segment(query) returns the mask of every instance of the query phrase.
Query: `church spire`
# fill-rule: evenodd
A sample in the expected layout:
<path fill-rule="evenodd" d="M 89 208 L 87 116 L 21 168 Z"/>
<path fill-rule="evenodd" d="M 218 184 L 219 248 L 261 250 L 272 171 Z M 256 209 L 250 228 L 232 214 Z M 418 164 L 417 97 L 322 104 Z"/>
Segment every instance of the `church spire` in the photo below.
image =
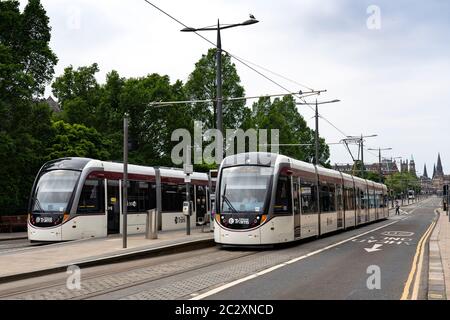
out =
<path fill-rule="evenodd" d="M 425 178 L 429 178 L 428 177 L 427 171 L 426 164 L 424 164 L 424 168 L 423 175 Z"/>
<path fill-rule="evenodd" d="M 440 176 L 443 176 L 444 175 L 441 161 L 440 153 L 438 153 L 437 167 L 436 170 L 437 170 L 436 174 Z"/>
<path fill-rule="evenodd" d="M 435 164 L 433 170 L 433 174 L 432 178 L 434 179 L 436 176 L 436 166 Z"/>

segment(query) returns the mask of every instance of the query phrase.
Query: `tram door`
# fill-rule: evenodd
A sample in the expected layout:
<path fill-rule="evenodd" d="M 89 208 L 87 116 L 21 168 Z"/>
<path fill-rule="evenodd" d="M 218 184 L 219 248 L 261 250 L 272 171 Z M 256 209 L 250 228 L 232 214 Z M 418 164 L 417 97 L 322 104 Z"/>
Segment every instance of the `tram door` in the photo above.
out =
<path fill-rule="evenodd" d="M 362 192 L 359 188 L 355 188 L 356 192 L 355 198 L 356 202 L 356 207 L 357 219 L 356 221 L 357 225 L 361 224 L 362 221 L 361 216 L 361 196 Z"/>
<path fill-rule="evenodd" d="M 340 229 L 344 228 L 344 222 L 345 224 L 344 216 L 344 212 L 343 193 L 343 186 L 339 184 L 337 184 L 336 187 L 336 194 L 337 202 L 336 200 L 337 206 L 337 228 Z"/>
<path fill-rule="evenodd" d="M 301 227 L 300 196 L 300 190 L 298 178 L 294 177 L 293 180 L 293 201 L 294 221 L 294 234 L 295 238 L 300 238 L 301 234 Z"/>
<path fill-rule="evenodd" d="M 107 185 L 108 209 L 107 213 L 108 215 L 107 228 L 108 226 L 108 234 L 118 234 L 120 231 L 120 214 L 119 181 L 112 181 L 108 180 Z"/>

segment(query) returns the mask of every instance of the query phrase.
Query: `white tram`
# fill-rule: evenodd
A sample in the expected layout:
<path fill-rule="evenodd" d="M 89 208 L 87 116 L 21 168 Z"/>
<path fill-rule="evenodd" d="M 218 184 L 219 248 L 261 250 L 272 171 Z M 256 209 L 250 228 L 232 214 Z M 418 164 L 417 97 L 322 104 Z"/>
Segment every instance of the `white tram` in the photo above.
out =
<path fill-rule="evenodd" d="M 289 242 L 317 236 L 387 218 L 388 210 L 387 187 L 384 185 L 279 155 L 267 153 L 246 153 L 228 157 L 222 162 L 217 179 L 214 236 L 216 243 L 227 245 L 266 245 Z"/>
<path fill-rule="evenodd" d="M 122 229 L 122 202 L 123 164 L 83 158 L 65 158 L 46 163 L 40 170 L 35 180 L 29 202 L 28 236 L 31 241 L 64 241 L 95 237 L 104 237 L 110 234 L 120 233 Z M 173 230 L 185 228 L 186 218 L 182 213 L 183 202 L 186 198 L 186 185 L 184 181 L 184 172 L 179 169 L 160 168 L 128 165 L 128 223 L 127 232 L 133 234 L 145 232 L 147 210 L 156 209 L 158 216 L 158 230 Z M 193 203 L 193 214 L 190 223 L 202 222 L 207 211 L 208 177 L 207 173 L 194 173 L 191 177 L 191 199 Z"/>

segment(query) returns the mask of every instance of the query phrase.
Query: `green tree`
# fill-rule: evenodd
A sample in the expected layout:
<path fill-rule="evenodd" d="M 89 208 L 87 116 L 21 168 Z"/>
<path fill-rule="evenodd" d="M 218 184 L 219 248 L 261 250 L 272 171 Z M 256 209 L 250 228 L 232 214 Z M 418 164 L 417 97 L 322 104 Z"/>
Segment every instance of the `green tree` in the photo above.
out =
<path fill-rule="evenodd" d="M 308 127 L 306 122 L 297 109 L 295 101 L 292 96 L 286 96 L 281 99 L 277 98 L 272 101 L 270 98 L 261 98 L 253 104 L 253 125 L 255 129 L 278 129 L 280 134 L 279 139 L 280 144 L 285 145 L 289 144 L 293 146 L 280 146 L 280 153 L 297 159 L 303 161 L 312 162 L 315 156 L 314 137 L 314 132 Z M 323 165 L 329 167 L 329 148 L 324 139 L 320 139 L 319 152 L 319 162 Z"/>
<path fill-rule="evenodd" d="M 44 8 L 39 0 L 29 0 L 25 8 L 23 13 L 20 13 L 18 1 L 2 1 L 0 4 L 0 43 L 4 46 L 9 48 L 13 54 L 11 62 L 22 72 L 21 78 L 27 78 L 26 82 L 26 86 L 21 88 L 27 90 L 36 97 L 40 96 L 44 93 L 45 87 L 52 79 L 54 72 L 54 67 L 57 62 L 57 58 L 50 48 L 49 45 L 51 38 L 51 29 L 49 25 L 49 19 Z"/>
<path fill-rule="evenodd" d="M 28 196 L 36 173 L 46 156 L 45 151 L 52 134 L 50 119 L 51 112 L 47 105 L 36 102 L 42 94 L 45 87 L 52 77 L 57 59 L 49 47 L 50 37 L 50 29 L 45 11 L 39 0 L 30 0 L 26 6 L 24 12 L 20 13 L 18 1 L 0 1 L 0 164 L 0 174 L 2 178 L 0 182 L 0 214 L 24 213 L 26 209 Z"/>
<path fill-rule="evenodd" d="M 403 195 L 407 194 L 408 190 L 415 190 L 416 194 L 420 192 L 420 180 L 413 174 L 406 172 L 400 172 L 389 176 L 386 178 L 385 183 L 388 187 L 393 193 L 395 197 L 398 197 L 403 194 Z"/>
<path fill-rule="evenodd" d="M 58 60 L 56 56 L 51 49 L 49 45 L 51 38 L 51 28 L 49 25 L 49 19 L 44 8 L 39 0 L 29 0 L 24 10 L 22 20 L 22 30 L 24 39 L 22 43 L 20 55 L 21 61 L 24 67 L 25 73 L 33 79 L 33 84 L 32 88 L 33 92 L 36 96 L 40 96 L 44 93 L 45 87 L 53 78 L 54 68 Z"/>
<path fill-rule="evenodd" d="M 209 49 L 207 54 L 202 56 L 202 58 L 196 63 L 194 71 L 190 75 L 185 87 L 189 100 L 209 100 L 216 99 L 217 94 L 216 79 L 216 48 Z M 232 63 L 231 58 L 227 53 L 222 53 L 222 77 L 223 81 L 222 90 L 223 99 L 241 97 L 245 96 L 245 91 L 242 85 L 234 63 Z M 225 129 L 243 128 L 242 125 L 249 118 L 245 118 L 250 114 L 246 111 L 245 104 L 245 100 L 231 102 L 223 101 L 223 125 Z M 216 115 L 215 114 L 215 103 L 196 103 L 191 106 L 190 111 L 191 117 L 198 121 L 202 121 L 206 129 L 215 128 Z"/>
<path fill-rule="evenodd" d="M 186 99 L 184 92 L 183 85 L 179 80 L 172 85 L 168 76 L 161 76 L 157 74 L 152 74 L 143 78 L 130 78 L 125 81 L 120 97 L 120 105 L 119 109 L 129 114 L 130 122 L 130 138 L 133 149 L 130 153 L 130 159 L 133 159 L 136 163 L 164 165 L 172 165 L 170 158 L 172 148 L 177 143 L 171 142 L 171 135 L 174 130 L 184 128 L 193 131 L 193 122 L 189 115 L 187 106 L 183 105 L 178 105 L 159 107 L 152 107 L 150 102 L 182 100 Z"/>
<path fill-rule="evenodd" d="M 74 70 L 72 66 L 65 68 L 63 75 L 56 78 L 52 85 L 53 93 L 58 100 L 61 106 L 63 112 L 62 117 L 66 122 L 73 124 L 83 124 L 89 127 L 93 127 L 97 122 L 96 120 L 99 112 L 99 106 L 101 95 L 100 87 L 94 75 L 99 71 L 98 65 L 95 63 L 90 66 L 84 66 Z"/>
<path fill-rule="evenodd" d="M 85 157 L 104 160 L 108 160 L 110 156 L 108 150 L 110 142 L 105 140 L 94 128 L 87 128 L 86 126 L 78 124 L 70 124 L 63 121 L 57 121 L 52 124 L 52 128 L 54 131 L 54 136 L 47 151 L 48 155 L 48 160 L 56 159 L 64 157 Z"/>

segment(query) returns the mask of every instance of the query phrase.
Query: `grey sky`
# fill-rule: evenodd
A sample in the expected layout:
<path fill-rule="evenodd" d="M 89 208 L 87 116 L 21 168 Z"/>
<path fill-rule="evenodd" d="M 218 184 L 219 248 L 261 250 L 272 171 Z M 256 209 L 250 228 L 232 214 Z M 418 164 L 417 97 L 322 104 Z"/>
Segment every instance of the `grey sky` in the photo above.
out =
<path fill-rule="evenodd" d="M 348 135 L 369 134 L 377 133 L 379 137 L 366 141 L 369 147 L 392 147 L 394 151 L 385 153 L 386 156 L 414 157 L 420 174 L 426 161 L 430 175 L 439 150 L 443 160 L 444 171 L 450 172 L 450 141 L 449 137 L 450 101 L 450 1 L 376 1 L 355 0 L 207 1 L 155 0 L 151 1 L 190 26 L 200 27 L 215 24 L 220 17 L 222 23 L 243 22 L 251 12 L 260 20 L 259 24 L 224 31 L 222 35 L 223 47 L 235 54 L 313 88 L 329 90 L 320 99 L 341 99 L 342 103 L 323 106 L 320 112 Z M 52 29 L 52 47 L 60 59 L 57 69 L 57 76 L 70 64 L 76 67 L 97 62 L 101 69 L 99 81 L 103 82 L 106 73 L 115 68 L 123 77 L 142 76 L 155 72 L 169 75 L 172 80 L 186 80 L 195 63 L 211 45 L 193 34 L 179 32 L 180 26 L 141 0 L 42 0 L 50 18 Z M 236 61 L 239 74 L 248 95 L 279 93 L 283 91 Z M 367 9 L 371 4 L 381 8 L 381 30 L 369 30 L 366 23 L 369 16 Z M 346 163 L 352 160 L 343 146 L 331 146 L 331 163 Z M 343 138 L 342 134 L 322 120 L 320 132 L 329 142 L 338 142 Z M 301 87 L 272 75 L 267 74 L 282 85 L 295 92 Z M 301 112 L 312 128 L 313 111 L 301 106 Z M 366 154 L 367 163 L 378 161 L 374 154 Z M 215 42 L 216 33 L 204 33 L 211 41 Z"/>

